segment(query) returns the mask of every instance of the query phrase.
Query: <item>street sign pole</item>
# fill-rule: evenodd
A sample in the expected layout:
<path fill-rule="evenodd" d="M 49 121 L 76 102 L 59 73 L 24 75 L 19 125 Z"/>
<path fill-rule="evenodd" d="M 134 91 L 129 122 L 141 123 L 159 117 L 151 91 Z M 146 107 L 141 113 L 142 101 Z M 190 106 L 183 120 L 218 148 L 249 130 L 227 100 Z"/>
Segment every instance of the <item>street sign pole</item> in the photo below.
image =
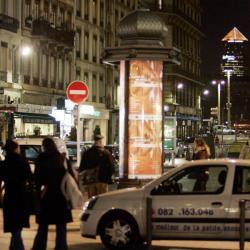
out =
<path fill-rule="evenodd" d="M 85 101 L 88 97 L 89 90 L 87 84 L 81 81 L 72 81 L 68 86 L 66 92 L 68 99 L 77 104 L 77 122 L 76 126 L 77 140 L 77 165 L 79 168 L 80 164 L 80 156 L 81 158 L 80 149 L 80 104 Z"/>
<path fill-rule="evenodd" d="M 77 165 L 79 168 L 80 164 L 80 156 L 81 158 L 80 149 L 80 104 L 78 104 L 77 107 Z"/>

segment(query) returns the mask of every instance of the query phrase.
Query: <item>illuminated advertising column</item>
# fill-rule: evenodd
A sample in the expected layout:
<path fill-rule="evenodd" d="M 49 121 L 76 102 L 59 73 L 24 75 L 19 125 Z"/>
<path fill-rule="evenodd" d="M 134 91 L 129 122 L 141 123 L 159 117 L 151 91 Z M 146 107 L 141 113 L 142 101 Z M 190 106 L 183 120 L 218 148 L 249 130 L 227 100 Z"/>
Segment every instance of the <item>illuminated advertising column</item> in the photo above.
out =
<path fill-rule="evenodd" d="M 142 179 L 155 177 L 161 175 L 162 171 L 162 134 L 163 129 L 162 90 L 162 72 L 163 64 L 161 61 L 149 60 L 130 60 L 128 68 L 128 132 L 127 130 L 128 138 L 128 178 L 138 178 Z"/>

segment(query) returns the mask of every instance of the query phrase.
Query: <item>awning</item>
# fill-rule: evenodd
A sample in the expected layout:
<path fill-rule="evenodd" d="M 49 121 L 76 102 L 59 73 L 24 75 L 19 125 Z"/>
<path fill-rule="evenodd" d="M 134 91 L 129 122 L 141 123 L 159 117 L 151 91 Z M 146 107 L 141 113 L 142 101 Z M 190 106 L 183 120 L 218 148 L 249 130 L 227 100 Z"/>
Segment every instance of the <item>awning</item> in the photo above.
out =
<path fill-rule="evenodd" d="M 20 118 L 23 120 L 23 123 L 28 123 L 45 124 L 55 124 L 57 123 L 54 117 L 51 116 L 47 114 L 43 114 L 29 113 L 15 112 L 13 117 Z"/>

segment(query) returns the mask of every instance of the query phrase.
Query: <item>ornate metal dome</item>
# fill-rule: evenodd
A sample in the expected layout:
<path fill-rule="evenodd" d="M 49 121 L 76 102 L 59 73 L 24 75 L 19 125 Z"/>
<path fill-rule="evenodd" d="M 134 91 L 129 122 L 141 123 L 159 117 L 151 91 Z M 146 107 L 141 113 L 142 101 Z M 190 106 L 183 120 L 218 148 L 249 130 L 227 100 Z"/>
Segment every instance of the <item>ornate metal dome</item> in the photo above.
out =
<path fill-rule="evenodd" d="M 134 45 L 138 44 L 142 45 L 142 44 L 162 46 L 162 41 L 167 32 L 167 27 L 161 17 L 146 9 L 141 9 L 130 13 L 121 20 L 118 27 L 118 35 L 121 40 L 121 45 L 135 44 Z"/>

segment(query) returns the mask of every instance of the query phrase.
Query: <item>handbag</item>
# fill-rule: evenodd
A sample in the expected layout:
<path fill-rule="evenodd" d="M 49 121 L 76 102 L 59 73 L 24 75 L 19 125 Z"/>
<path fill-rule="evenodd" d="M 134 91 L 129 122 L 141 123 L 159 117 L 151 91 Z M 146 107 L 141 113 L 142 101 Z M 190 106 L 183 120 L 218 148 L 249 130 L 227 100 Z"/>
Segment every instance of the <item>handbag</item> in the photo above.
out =
<path fill-rule="evenodd" d="M 66 171 L 61 181 L 61 186 L 60 184 L 61 191 L 65 198 L 67 202 L 69 208 L 80 208 L 83 204 L 83 197 L 81 191 L 80 191 L 76 182 L 69 172 L 67 171 Z"/>
<path fill-rule="evenodd" d="M 99 176 L 99 167 L 95 167 L 95 168 L 86 169 L 82 171 L 79 175 L 79 177 L 81 184 L 86 185 L 98 182 Z"/>
<path fill-rule="evenodd" d="M 25 195 L 26 211 L 31 215 L 37 215 L 40 209 L 40 200 L 38 192 L 34 181 L 27 181 L 25 184 Z"/>

